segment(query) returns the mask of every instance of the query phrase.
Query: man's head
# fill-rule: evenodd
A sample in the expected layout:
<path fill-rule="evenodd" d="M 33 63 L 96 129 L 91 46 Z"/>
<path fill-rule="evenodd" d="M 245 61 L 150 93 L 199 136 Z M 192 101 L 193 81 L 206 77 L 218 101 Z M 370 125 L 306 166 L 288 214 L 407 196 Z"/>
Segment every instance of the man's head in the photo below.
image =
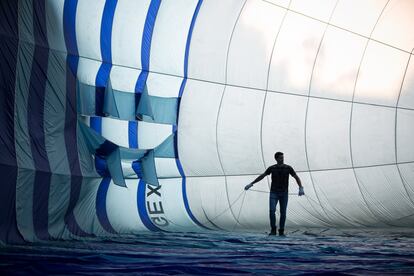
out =
<path fill-rule="evenodd" d="M 281 152 L 276 152 L 274 156 L 274 157 L 278 164 L 283 164 L 284 160 L 284 154 Z"/>

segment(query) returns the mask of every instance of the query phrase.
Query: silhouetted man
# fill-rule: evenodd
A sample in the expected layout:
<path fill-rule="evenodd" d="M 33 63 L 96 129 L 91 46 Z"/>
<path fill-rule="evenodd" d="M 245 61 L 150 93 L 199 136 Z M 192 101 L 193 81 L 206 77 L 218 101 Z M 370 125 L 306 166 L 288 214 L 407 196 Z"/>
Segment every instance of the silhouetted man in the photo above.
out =
<path fill-rule="evenodd" d="M 285 224 L 287 207 L 288 199 L 288 192 L 289 174 L 294 177 L 299 187 L 299 196 L 304 195 L 303 185 L 302 187 L 301 181 L 292 167 L 284 163 L 284 156 L 282 152 L 276 152 L 274 156 L 277 164 L 270 166 L 264 173 L 257 177 L 254 181 L 249 184 L 245 186 L 245 191 L 249 189 L 256 183 L 263 179 L 267 175 L 271 175 L 272 180 L 269 199 L 269 211 L 271 230 L 270 235 L 276 235 L 276 218 L 275 216 L 276 206 L 279 200 L 280 204 L 280 210 L 279 233 L 280 237 L 284 235 L 284 228 Z"/>

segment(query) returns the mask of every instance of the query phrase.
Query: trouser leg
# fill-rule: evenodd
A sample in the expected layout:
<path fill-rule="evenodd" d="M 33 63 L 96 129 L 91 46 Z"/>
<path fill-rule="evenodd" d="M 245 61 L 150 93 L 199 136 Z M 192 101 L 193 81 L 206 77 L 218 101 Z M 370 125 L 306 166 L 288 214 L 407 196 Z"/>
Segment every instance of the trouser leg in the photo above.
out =
<path fill-rule="evenodd" d="M 276 216 L 275 216 L 277 201 L 278 201 L 277 197 L 274 193 L 270 193 L 269 200 L 269 213 L 270 225 L 272 230 L 276 231 Z"/>
<path fill-rule="evenodd" d="M 286 215 L 287 211 L 288 197 L 288 193 L 284 193 L 283 195 L 279 196 L 280 206 L 280 216 L 279 226 L 282 231 L 285 227 Z"/>

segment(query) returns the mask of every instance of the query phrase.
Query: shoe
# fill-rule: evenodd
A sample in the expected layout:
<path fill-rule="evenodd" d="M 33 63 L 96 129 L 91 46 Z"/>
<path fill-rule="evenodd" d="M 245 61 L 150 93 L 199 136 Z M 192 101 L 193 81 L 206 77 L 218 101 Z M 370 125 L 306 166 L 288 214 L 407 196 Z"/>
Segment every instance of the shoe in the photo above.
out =
<path fill-rule="evenodd" d="M 276 229 L 274 228 L 273 230 L 272 228 L 269 234 L 270 235 L 276 235 Z"/>
<path fill-rule="evenodd" d="M 284 229 L 279 229 L 278 232 L 279 232 L 279 236 L 285 236 L 284 231 Z"/>

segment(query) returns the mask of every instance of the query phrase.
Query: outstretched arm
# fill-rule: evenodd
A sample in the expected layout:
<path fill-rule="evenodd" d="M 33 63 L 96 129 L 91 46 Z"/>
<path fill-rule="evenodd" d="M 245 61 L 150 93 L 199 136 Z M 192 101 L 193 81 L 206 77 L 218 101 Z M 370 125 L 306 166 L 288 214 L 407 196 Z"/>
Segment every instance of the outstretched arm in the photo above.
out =
<path fill-rule="evenodd" d="M 265 178 L 267 174 L 266 172 L 262 174 L 257 177 L 254 181 L 249 184 L 245 186 L 245 190 L 247 190 L 251 188 L 254 184 L 260 181 L 264 178 Z"/>

